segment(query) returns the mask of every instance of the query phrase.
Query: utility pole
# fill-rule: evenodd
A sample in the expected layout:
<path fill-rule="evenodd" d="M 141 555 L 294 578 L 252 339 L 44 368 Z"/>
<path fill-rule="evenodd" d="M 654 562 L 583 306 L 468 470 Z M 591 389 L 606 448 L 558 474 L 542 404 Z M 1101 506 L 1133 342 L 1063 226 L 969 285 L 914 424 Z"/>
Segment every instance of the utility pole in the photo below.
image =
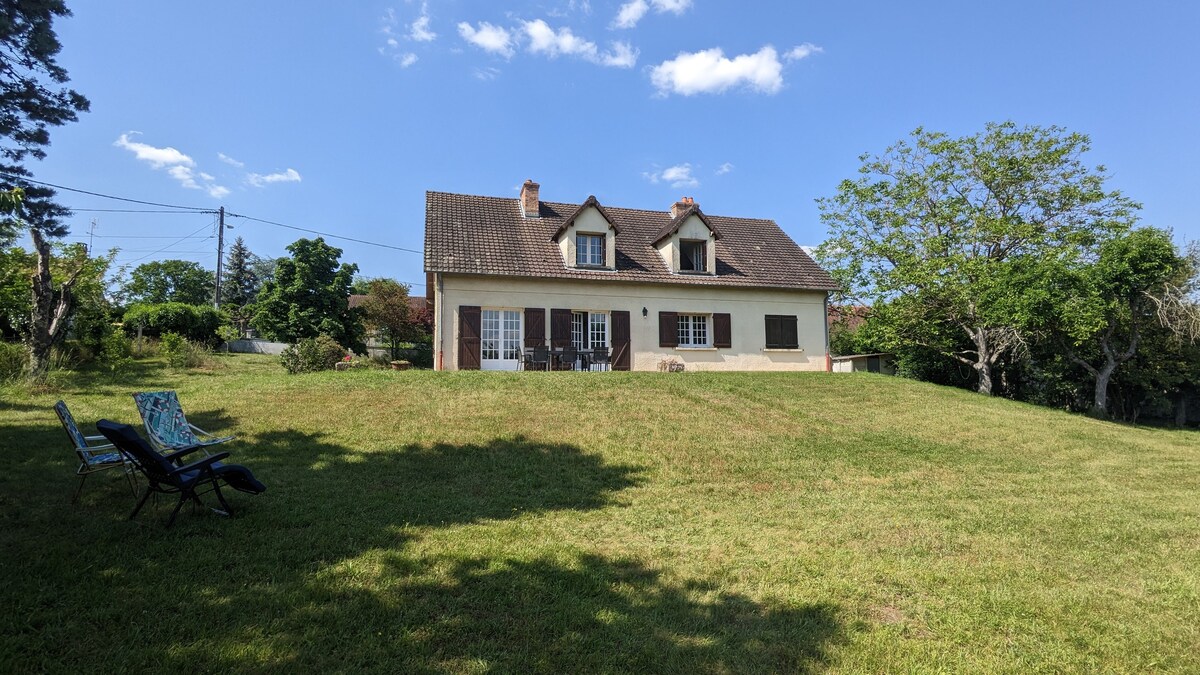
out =
<path fill-rule="evenodd" d="M 223 238 L 225 226 L 225 210 L 222 205 L 218 211 L 218 239 L 217 258 L 215 276 L 214 299 L 214 307 L 219 308 L 221 297 L 221 286 L 223 266 Z"/>
<path fill-rule="evenodd" d="M 87 250 L 88 255 L 92 255 L 94 249 L 93 248 L 94 231 L 97 226 L 98 222 L 96 218 L 92 218 L 89 229 L 89 242 Z"/>

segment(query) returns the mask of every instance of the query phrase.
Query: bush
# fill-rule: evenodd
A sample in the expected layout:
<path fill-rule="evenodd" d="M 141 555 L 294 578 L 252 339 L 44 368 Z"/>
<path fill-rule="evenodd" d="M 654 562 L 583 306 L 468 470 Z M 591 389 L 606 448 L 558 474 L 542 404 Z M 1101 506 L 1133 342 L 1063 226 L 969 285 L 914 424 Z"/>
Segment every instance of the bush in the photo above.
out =
<path fill-rule="evenodd" d="M 137 334 L 138 326 L 142 327 L 143 336 L 159 337 L 168 332 L 174 333 L 191 341 L 214 347 L 218 342 L 218 329 L 223 324 L 228 323 L 228 317 L 224 312 L 207 305 L 192 305 L 174 302 L 157 304 L 134 304 L 126 312 L 123 320 L 125 333 L 132 336 Z"/>
<path fill-rule="evenodd" d="M 18 343 L 0 342 L 0 381 L 16 380 L 20 378 L 24 370 L 27 359 L 27 351 L 24 345 Z"/>
<path fill-rule="evenodd" d="M 159 342 L 159 351 L 165 358 L 169 367 L 176 369 L 200 367 L 208 361 L 211 350 L 204 345 L 191 341 L 176 333 L 169 332 L 163 334 Z"/>
<path fill-rule="evenodd" d="M 295 344 L 288 347 L 281 353 L 281 364 L 291 374 L 333 369 L 346 355 L 346 349 L 340 345 L 331 337 L 323 335 L 317 337 L 302 339 Z"/>
<path fill-rule="evenodd" d="M 112 371 L 116 371 L 122 369 L 130 364 L 133 358 L 133 346 L 131 340 L 119 331 L 111 331 L 102 338 L 99 356 L 100 363 Z"/>

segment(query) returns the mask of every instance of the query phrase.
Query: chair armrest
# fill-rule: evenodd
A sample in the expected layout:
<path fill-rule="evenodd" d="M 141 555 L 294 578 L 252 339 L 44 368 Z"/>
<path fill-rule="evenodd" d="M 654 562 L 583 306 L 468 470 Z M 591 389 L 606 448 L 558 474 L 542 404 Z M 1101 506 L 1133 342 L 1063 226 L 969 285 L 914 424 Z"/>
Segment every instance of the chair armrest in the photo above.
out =
<path fill-rule="evenodd" d="M 116 449 L 116 445 L 110 444 L 95 446 L 91 446 L 83 448 L 79 448 L 79 451 L 89 454 L 106 454 Z"/>
<path fill-rule="evenodd" d="M 203 458 L 192 463 L 177 468 L 172 471 L 170 475 L 176 475 L 185 472 L 204 468 L 215 462 L 229 457 L 231 453 L 223 452 Z"/>
<path fill-rule="evenodd" d="M 169 461 L 174 462 L 178 459 L 194 452 L 204 449 L 204 445 L 193 445 L 168 454 L 163 457 Z"/>
<path fill-rule="evenodd" d="M 84 436 L 84 439 L 89 441 L 98 440 L 107 440 L 106 436 L 100 435 L 95 435 L 91 436 Z"/>
<path fill-rule="evenodd" d="M 199 435 L 204 436 L 211 438 L 217 438 L 216 435 L 199 428 L 189 423 L 189 428 L 194 432 Z M 231 436 L 230 438 L 235 438 Z"/>

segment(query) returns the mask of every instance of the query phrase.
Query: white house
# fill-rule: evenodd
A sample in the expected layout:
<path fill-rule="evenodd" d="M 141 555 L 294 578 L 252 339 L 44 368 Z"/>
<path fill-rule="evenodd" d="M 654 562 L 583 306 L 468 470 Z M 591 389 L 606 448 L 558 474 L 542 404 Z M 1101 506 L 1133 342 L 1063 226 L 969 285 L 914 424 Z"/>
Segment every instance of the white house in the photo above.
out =
<path fill-rule="evenodd" d="M 428 298 L 434 313 L 434 362 L 437 369 L 518 369 L 525 349 L 538 346 L 610 349 L 613 370 L 656 370 L 664 360 L 675 360 L 687 370 L 829 370 L 826 315 L 828 292 L 836 288 L 834 281 L 772 221 L 707 215 L 688 197 L 661 211 L 602 206 L 593 195 L 580 204 L 539 201 L 539 184 L 526 180 L 518 199 L 426 192 L 425 266 Z"/>

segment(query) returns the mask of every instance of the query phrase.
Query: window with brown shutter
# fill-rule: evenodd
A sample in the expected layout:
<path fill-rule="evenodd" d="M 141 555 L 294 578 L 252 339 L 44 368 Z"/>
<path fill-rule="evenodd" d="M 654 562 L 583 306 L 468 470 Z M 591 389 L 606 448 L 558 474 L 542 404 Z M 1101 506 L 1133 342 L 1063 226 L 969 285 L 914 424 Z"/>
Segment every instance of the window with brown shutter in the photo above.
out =
<path fill-rule="evenodd" d="M 481 306 L 459 306 L 458 366 L 460 370 L 477 370 L 481 368 Z"/>
<path fill-rule="evenodd" d="M 798 341 L 797 316 L 792 315 L 765 315 L 766 349 L 795 349 L 799 348 Z"/>
<path fill-rule="evenodd" d="M 660 347 L 676 347 L 678 344 L 678 316 L 677 312 L 659 312 Z"/>
<path fill-rule="evenodd" d="M 528 348 L 546 346 L 546 328 L 545 309 L 541 308 L 524 308 L 525 329 L 524 334 L 524 347 Z"/>
<path fill-rule="evenodd" d="M 563 348 L 571 345 L 572 310 L 568 309 L 551 309 L 551 346 L 555 348 Z"/>
<path fill-rule="evenodd" d="M 728 313 L 713 313 L 713 346 L 717 348 L 732 348 L 731 323 L 731 315 Z"/>

